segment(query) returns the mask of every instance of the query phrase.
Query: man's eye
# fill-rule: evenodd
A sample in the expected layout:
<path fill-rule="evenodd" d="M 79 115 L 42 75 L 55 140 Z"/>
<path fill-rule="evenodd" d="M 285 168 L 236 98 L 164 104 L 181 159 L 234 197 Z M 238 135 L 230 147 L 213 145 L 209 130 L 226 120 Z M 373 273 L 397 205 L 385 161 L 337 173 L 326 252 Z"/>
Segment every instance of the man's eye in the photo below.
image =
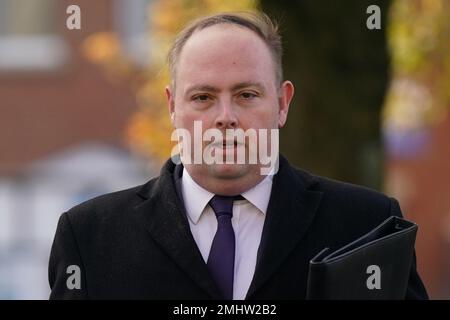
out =
<path fill-rule="evenodd" d="M 211 98 L 207 95 L 197 95 L 199 96 L 194 96 L 193 99 L 195 101 L 201 102 L 205 102 L 209 100 Z"/>
<path fill-rule="evenodd" d="M 241 97 L 247 100 L 253 99 L 254 98 L 258 96 L 254 93 L 250 92 L 243 92 L 242 94 L 241 92 Z"/>

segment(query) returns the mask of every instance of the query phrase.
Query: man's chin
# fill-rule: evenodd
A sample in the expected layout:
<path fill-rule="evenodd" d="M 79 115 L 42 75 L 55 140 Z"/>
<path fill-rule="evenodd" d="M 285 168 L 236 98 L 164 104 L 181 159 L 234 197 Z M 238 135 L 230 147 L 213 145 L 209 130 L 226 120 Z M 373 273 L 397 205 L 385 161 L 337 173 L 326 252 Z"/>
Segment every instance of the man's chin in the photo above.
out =
<path fill-rule="evenodd" d="M 250 169 L 250 165 L 246 164 L 228 164 L 224 163 L 222 164 L 214 164 L 208 165 L 208 170 L 210 173 L 218 178 L 223 179 L 233 179 L 241 177 L 247 173 L 248 173 Z"/>

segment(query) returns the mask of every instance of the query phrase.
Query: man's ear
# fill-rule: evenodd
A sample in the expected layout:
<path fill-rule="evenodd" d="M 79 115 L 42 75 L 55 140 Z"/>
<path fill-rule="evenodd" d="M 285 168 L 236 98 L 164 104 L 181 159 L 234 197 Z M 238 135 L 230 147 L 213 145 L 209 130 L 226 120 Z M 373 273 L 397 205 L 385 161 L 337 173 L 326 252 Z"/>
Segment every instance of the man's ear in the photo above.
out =
<path fill-rule="evenodd" d="M 278 128 L 282 128 L 285 124 L 286 122 L 290 104 L 292 100 L 294 93 L 294 86 L 291 81 L 284 81 L 281 86 L 279 90 L 279 97 L 278 124 Z"/>
<path fill-rule="evenodd" d="M 168 108 L 172 125 L 175 127 L 175 110 L 174 95 L 172 91 L 170 86 L 168 84 L 165 89 L 168 104 Z"/>

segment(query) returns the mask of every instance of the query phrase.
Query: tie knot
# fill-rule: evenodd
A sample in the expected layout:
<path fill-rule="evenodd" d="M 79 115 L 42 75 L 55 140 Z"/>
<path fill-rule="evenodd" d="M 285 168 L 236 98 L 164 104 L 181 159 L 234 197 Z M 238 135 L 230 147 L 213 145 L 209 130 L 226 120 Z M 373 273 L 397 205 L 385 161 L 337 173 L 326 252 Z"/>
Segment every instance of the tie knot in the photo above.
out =
<path fill-rule="evenodd" d="M 210 201 L 209 203 L 212 208 L 214 211 L 217 217 L 224 215 L 229 215 L 231 219 L 232 215 L 233 201 L 236 200 L 244 199 L 241 195 L 233 196 L 225 196 L 215 195 Z"/>

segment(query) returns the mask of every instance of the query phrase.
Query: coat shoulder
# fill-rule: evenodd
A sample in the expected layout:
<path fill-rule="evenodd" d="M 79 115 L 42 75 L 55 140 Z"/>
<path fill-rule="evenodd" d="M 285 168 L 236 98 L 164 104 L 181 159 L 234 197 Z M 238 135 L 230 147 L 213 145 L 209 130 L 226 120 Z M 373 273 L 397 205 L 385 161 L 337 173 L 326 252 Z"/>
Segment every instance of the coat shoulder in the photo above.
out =
<path fill-rule="evenodd" d="M 376 212 L 379 216 L 381 212 L 386 218 L 390 215 L 395 214 L 401 214 L 394 207 L 398 205 L 396 200 L 379 191 L 366 187 L 313 174 L 301 169 L 293 167 L 298 178 L 305 182 L 306 188 L 312 191 L 321 192 L 323 195 L 322 202 L 329 206 L 341 209 L 345 209 L 349 212 L 358 211 L 362 213 L 367 211 Z"/>
<path fill-rule="evenodd" d="M 133 208 L 142 202 L 145 198 L 143 194 L 150 191 L 159 177 L 156 177 L 142 185 L 101 195 L 83 202 L 73 207 L 67 211 L 67 216 L 72 223 L 81 224 L 85 222 L 102 221 L 112 219 L 118 216 L 121 217 L 125 215 Z"/>

